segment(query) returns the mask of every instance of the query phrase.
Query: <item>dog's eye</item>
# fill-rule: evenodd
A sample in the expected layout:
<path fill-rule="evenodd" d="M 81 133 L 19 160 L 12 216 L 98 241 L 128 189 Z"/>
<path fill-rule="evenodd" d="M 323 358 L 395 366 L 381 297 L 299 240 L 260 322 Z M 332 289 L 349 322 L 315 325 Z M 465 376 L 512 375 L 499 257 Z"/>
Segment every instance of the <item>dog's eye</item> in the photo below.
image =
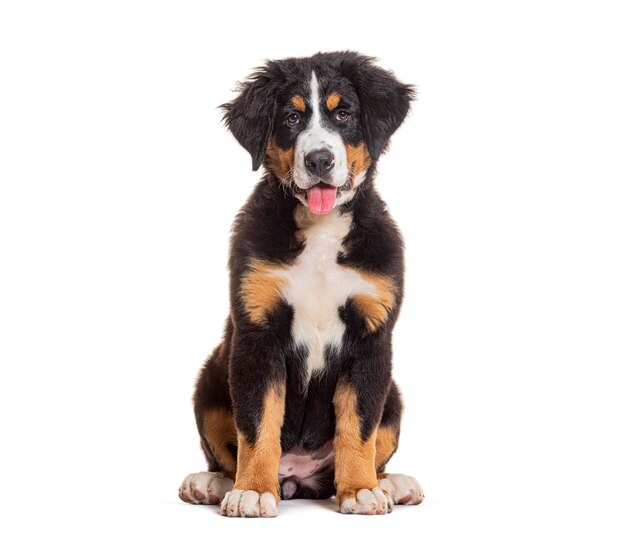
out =
<path fill-rule="evenodd" d="M 348 112 L 344 110 L 341 110 L 336 113 L 336 119 L 343 122 L 347 121 L 350 117 L 351 116 Z"/>
<path fill-rule="evenodd" d="M 287 124 L 291 126 L 292 126 L 296 125 L 300 123 L 301 119 L 300 115 L 296 113 L 291 113 L 287 118 Z"/>

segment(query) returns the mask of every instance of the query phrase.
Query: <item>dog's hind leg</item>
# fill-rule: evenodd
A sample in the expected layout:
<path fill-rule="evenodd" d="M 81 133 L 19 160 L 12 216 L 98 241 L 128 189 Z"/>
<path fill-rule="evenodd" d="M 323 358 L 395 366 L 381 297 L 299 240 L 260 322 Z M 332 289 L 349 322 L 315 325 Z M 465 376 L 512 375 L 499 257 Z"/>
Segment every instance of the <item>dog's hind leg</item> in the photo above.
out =
<path fill-rule="evenodd" d="M 219 504 L 226 493 L 232 489 L 236 473 L 237 438 L 228 388 L 227 367 L 231 331 L 231 325 L 228 321 L 223 343 L 216 349 L 207 361 L 199 376 L 194 397 L 194 409 L 202 448 L 208 464 L 208 471 L 188 474 L 179 488 L 179 496 L 185 502 L 197 504 Z"/>
<path fill-rule="evenodd" d="M 386 401 L 383 416 L 377 430 L 376 445 L 376 467 L 379 487 L 386 493 L 393 504 L 417 505 L 423 501 L 424 497 L 423 490 L 414 477 L 402 474 L 392 474 L 384 473 L 385 466 L 397 449 L 400 432 L 400 420 L 402 409 L 401 399 L 396 384 L 392 382 Z"/>
<path fill-rule="evenodd" d="M 179 489 L 179 496 L 184 502 L 199 504 L 220 504 L 226 493 L 232 489 L 236 470 L 236 433 L 232 414 L 223 408 L 214 408 L 201 413 L 201 445 L 207 459 L 209 471 L 189 474 L 184 480 Z"/>
<path fill-rule="evenodd" d="M 392 380 L 385 402 L 382 417 L 377 429 L 376 440 L 376 458 L 375 462 L 377 474 L 384 472 L 385 466 L 397 449 L 399 440 L 402 409 L 403 408 L 400 395 L 396 383 Z"/>

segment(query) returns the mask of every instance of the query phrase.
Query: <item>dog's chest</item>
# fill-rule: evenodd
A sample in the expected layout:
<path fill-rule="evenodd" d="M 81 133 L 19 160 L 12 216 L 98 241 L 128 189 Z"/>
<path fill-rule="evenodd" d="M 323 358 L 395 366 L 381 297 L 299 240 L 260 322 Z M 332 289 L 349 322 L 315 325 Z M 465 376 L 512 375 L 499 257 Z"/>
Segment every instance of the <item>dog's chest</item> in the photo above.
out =
<path fill-rule="evenodd" d="M 358 272 L 337 262 L 337 258 L 343 249 L 343 241 L 349 232 L 352 224 L 351 214 L 340 215 L 336 210 L 327 215 L 312 217 L 297 210 L 296 222 L 300 227 L 300 233 L 306 245 L 291 267 L 284 271 L 285 283 L 282 293 L 283 297 L 293 308 L 292 337 L 297 345 L 307 347 L 307 379 L 325 366 L 326 351 L 330 348 L 341 349 L 345 326 L 340 317 L 339 310 L 350 297 L 359 294 L 376 295 L 375 288 L 363 279 Z"/>

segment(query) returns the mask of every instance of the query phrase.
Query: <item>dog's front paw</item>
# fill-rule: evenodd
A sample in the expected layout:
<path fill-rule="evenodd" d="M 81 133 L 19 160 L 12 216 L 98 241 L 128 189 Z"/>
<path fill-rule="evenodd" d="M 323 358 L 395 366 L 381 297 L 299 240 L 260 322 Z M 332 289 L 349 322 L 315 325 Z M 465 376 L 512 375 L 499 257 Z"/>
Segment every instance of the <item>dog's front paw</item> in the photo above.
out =
<path fill-rule="evenodd" d="M 379 487 L 385 491 L 390 497 L 394 504 L 417 505 L 423 501 L 424 495 L 422 488 L 414 477 L 408 475 L 398 474 L 381 474 L 379 477 Z"/>
<path fill-rule="evenodd" d="M 259 493 L 252 490 L 241 490 L 235 489 L 226 493 L 221 503 L 220 512 L 222 516 L 237 517 L 274 517 L 278 515 L 277 506 L 277 502 L 275 496 L 269 492 Z"/>
<path fill-rule="evenodd" d="M 382 515 L 392 511 L 392 503 L 380 488 L 377 487 L 371 490 L 367 489 L 358 490 L 354 493 L 345 493 L 337 495 L 337 500 L 339 504 L 339 509 L 342 514 Z"/>

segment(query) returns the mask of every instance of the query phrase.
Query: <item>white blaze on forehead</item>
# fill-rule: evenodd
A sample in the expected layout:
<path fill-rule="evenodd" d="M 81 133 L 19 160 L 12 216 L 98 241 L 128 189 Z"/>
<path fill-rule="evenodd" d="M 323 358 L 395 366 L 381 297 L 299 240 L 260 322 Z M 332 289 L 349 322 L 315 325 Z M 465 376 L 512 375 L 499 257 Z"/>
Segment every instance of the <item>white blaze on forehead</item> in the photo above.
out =
<path fill-rule="evenodd" d="M 330 180 L 333 185 L 340 186 L 344 184 L 348 178 L 347 156 L 344 143 L 339 133 L 324 127 L 322 120 L 322 108 L 319 82 L 314 70 L 311 75 L 309 101 L 311 109 L 311 116 L 305 130 L 298 136 L 295 148 L 295 173 L 294 177 L 296 184 L 305 189 L 309 187 L 308 175 L 305 164 L 305 158 L 311 152 L 326 149 L 332 152 L 335 159 L 335 163 Z"/>
<path fill-rule="evenodd" d="M 310 100 L 312 111 L 311 125 L 312 131 L 316 129 L 321 130 L 320 100 L 319 83 L 315 71 L 312 74 L 310 85 Z"/>

